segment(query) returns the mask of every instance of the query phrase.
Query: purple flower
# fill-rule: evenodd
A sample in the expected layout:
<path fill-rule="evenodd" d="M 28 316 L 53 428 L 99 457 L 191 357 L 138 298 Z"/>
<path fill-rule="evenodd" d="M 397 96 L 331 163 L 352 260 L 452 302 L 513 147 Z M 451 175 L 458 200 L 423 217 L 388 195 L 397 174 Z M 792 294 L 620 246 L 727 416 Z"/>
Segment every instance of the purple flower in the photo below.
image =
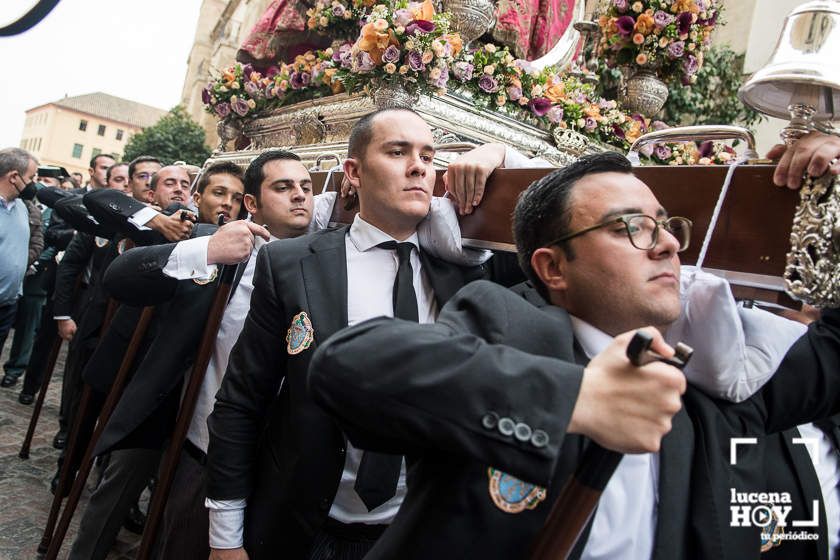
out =
<path fill-rule="evenodd" d="M 537 97 L 532 99 L 529 103 L 529 107 L 532 112 L 537 116 L 541 117 L 546 115 L 552 106 L 551 101 L 544 97 Z"/>
<path fill-rule="evenodd" d="M 481 90 L 487 93 L 495 93 L 499 88 L 497 80 L 491 76 L 487 74 L 483 74 L 479 80 L 478 85 Z"/>
<path fill-rule="evenodd" d="M 666 123 L 660 120 L 655 120 L 651 122 L 651 129 L 655 131 L 657 131 L 665 129 L 670 128 Z"/>
<path fill-rule="evenodd" d="M 290 78 L 290 84 L 291 88 L 295 90 L 302 89 L 304 85 L 301 79 L 301 73 L 297 72 L 292 72 Z"/>
<path fill-rule="evenodd" d="M 211 100 L 211 98 L 210 85 L 202 90 L 201 97 L 202 101 L 205 105 L 210 104 Z"/>
<path fill-rule="evenodd" d="M 275 85 L 272 83 L 268 85 L 267 85 L 263 91 L 263 95 L 268 99 L 275 97 L 276 93 Z"/>
<path fill-rule="evenodd" d="M 399 61 L 400 57 L 400 50 L 394 45 L 389 45 L 383 53 L 382 58 L 383 62 L 388 63 L 395 63 Z"/>
<path fill-rule="evenodd" d="M 635 20 L 630 16 L 620 16 L 615 22 L 618 29 L 619 34 L 624 37 L 629 37 L 633 33 L 635 24 Z"/>
<path fill-rule="evenodd" d="M 597 121 L 592 117 L 586 117 L 584 127 L 585 130 L 590 132 L 594 130 L 597 126 Z"/>
<path fill-rule="evenodd" d="M 620 12 L 624 13 L 627 9 L 627 0 L 613 0 L 613 4 L 616 9 Z"/>
<path fill-rule="evenodd" d="M 688 76 L 695 74 L 699 68 L 699 63 L 696 57 L 692 55 L 688 55 L 683 63 L 683 67 L 684 73 Z"/>
<path fill-rule="evenodd" d="M 345 12 L 346 11 L 344 6 L 340 4 L 336 4 L 334 5 L 333 6 L 333 15 L 336 17 L 343 17 Z"/>
<path fill-rule="evenodd" d="M 654 22 L 657 28 L 662 28 L 668 25 L 673 22 L 675 18 L 672 15 L 658 9 L 654 14 Z"/>
<path fill-rule="evenodd" d="M 613 124 L 612 126 L 613 132 L 616 137 L 620 139 L 624 139 L 626 137 L 625 132 L 621 127 L 621 126 L 617 124 Z"/>
<path fill-rule="evenodd" d="M 398 26 L 407 27 L 411 22 L 413 17 L 411 11 L 404 9 L 399 9 L 394 12 L 394 24 Z"/>
<path fill-rule="evenodd" d="M 219 117 L 223 118 L 227 117 L 230 112 L 231 108 L 229 103 L 225 102 L 215 104 L 214 110 Z"/>
<path fill-rule="evenodd" d="M 250 108 L 249 107 L 247 101 L 246 101 L 240 97 L 236 101 L 231 104 L 231 109 L 239 115 L 244 117 L 248 112 Z"/>
<path fill-rule="evenodd" d="M 244 65 L 242 69 L 243 75 L 245 79 L 249 78 L 251 73 L 255 70 L 252 64 L 248 63 L 248 64 Z"/>
<path fill-rule="evenodd" d="M 631 118 L 636 121 L 640 123 L 640 128 L 642 133 L 648 132 L 647 131 L 647 126 L 645 120 L 645 118 L 640 114 L 636 113 L 631 115 Z"/>
<path fill-rule="evenodd" d="M 449 73 L 448 69 L 443 69 L 441 73 L 439 78 L 433 82 L 433 85 L 438 88 L 446 88 L 449 80 Z"/>
<path fill-rule="evenodd" d="M 677 23 L 678 31 L 680 35 L 686 34 L 689 32 L 692 21 L 692 14 L 689 12 L 683 12 L 678 15 L 676 19 Z"/>
<path fill-rule="evenodd" d="M 698 148 L 700 157 L 708 157 L 712 156 L 713 152 L 714 144 L 710 139 L 701 143 Z"/>
<path fill-rule="evenodd" d="M 422 61 L 422 53 L 418 51 L 414 50 L 409 52 L 408 57 L 408 63 L 411 69 L 418 72 L 424 70 L 425 66 Z"/>
<path fill-rule="evenodd" d="M 671 149 L 667 145 L 661 144 L 657 144 L 655 147 L 653 152 L 656 157 L 661 160 L 667 160 L 671 157 L 672 153 Z"/>
<path fill-rule="evenodd" d="M 564 113 L 563 107 L 558 106 L 553 106 L 545 115 L 551 123 L 555 124 L 559 124 L 562 120 Z"/>
<path fill-rule="evenodd" d="M 256 83 L 248 81 L 244 86 L 244 90 L 250 97 L 254 98 L 258 96 L 260 92 L 259 86 Z"/>
<path fill-rule="evenodd" d="M 639 153 L 645 156 L 646 157 L 650 157 L 653 155 L 654 151 L 654 145 L 650 144 L 646 144 L 639 149 Z"/>
<path fill-rule="evenodd" d="M 507 88 L 507 94 L 508 98 L 512 101 L 518 101 L 522 96 L 522 90 L 519 86 L 512 85 Z"/>
<path fill-rule="evenodd" d="M 300 75 L 300 80 L 303 85 L 304 86 L 308 86 L 311 82 L 312 77 L 310 73 L 306 72 L 301 72 Z"/>
<path fill-rule="evenodd" d="M 273 65 L 271 66 L 270 66 L 266 69 L 265 70 L 264 74 L 266 78 L 272 78 L 278 74 L 280 73 L 280 69 L 277 65 Z"/>
<path fill-rule="evenodd" d="M 361 73 L 366 73 L 372 71 L 375 67 L 375 63 L 367 52 L 363 51 L 360 51 L 356 54 L 353 66 L 355 70 Z"/>
<path fill-rule="evenodd" d="M 684 54 L 685 50 L 685 46 L 684 41 L 677 41 L 668 45 L 667 51 L 669 56 L 673 59 L 681 58 Z"/>
<path fill-rule="evenodd" d="M 435 25 L 433 22 L 425 20 L 414 20 L 406 26 L 406 34 L 412 35 L 416 33 L 423 34 L 432 33 L 435 29 Z"/>
<path fill-rule="evenodd" d="M 455 78 L 463 82 L 469 81 L 473 76 L 474 66 L 467 62 L 461 61 L 455 63 L 453 67 L 453 73 Z"/>

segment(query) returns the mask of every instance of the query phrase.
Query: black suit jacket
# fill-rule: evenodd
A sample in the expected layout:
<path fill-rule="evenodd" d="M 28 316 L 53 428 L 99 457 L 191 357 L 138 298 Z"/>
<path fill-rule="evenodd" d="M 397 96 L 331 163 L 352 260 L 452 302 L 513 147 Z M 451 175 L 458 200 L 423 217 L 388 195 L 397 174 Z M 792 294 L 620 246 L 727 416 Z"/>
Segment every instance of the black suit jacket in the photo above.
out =
<path fill-rule="evenodd" d="M 281 551 L 290 558 L 302 557 L 310 546 L 312 536 L 324 522 L 338 486 L 345 459 L 345 437 L 334 421 L 307 396 L 305 376 L 313 351 L 331 335 L 347 325 L 347 278 L 345 248 L 346 226 L 293 239 L 274 241 L 261 250 L 257 258 L 250 311 L 233 352 L 209 422 L 210 433 L 208 497 L 216 499 L 248 498 L 245 532 L 246 548 L 253 559 L 273 558 Z M 421 254 L 424 270 L 432 285 L 439 305 L 445 303 L 462 285 L 483 273 L 481 269 L 464 269 Z M 308 349 L 293 355 L 287 352 L 286 334 L 295 315 L 306 311 L 314 328 L 314 340 Z"/>
<path fill-rule="evenodd" d="M 577 395 L 583 368 L 574 364 L 575 352 L 568 316 L 561 309 L 545 305 L 528 289 L 516 294 L 483 281 L 466 286 L 443 310 L 436 325 L 419 325 L 383 318 L 367 321 L 337 334 L 316 352 L 309 375 L 312 397 L 334 415 L 356 446 L 420 457 L 410 474 L 407 497 L 393 523 L 367 558 L 525 558 L 562 484 L 572 473 L 587 439 L 565 432 Z M 776 432 L 839 410 L 840 402 L 840 316 L 830 310 L 791 350 L 776 375 L 757 395 L 738 405 L 716 401 L 690 386 L 684 398 L 684 407 L 673 419 L 673 430 L 663 438 L 660 459 L 659 506 L 653 557 L 659 559 L 684 558 L 760 558 L 758 529 L 729 527 L 729 488 L 759 492 L 767 489 L 762 462 L 769 458 L 766 445 L 749 446 L 740 452 L 737 467 L 729 466 L 729 438 Z M 490 496 L 488 466 L 549 489 L 547 499 L 533 509 L 510 515 L 495 506 Z M 500 433 L 498 417 L 506 417 L 548 434 L 546 446 Z M 586 534 L 574 553 L 580 554 Z M 408 375 L 422 370 L 424 376 Z"/>
<path fill-rule="evenodd" d="M 109 294 L 122 303 L 133 306 L 167 305 L 156 316 L 155 336 L 137 367 L 134 376 L 127 386 L 97 445 L 96 455 L 117 447 L 137 447 L 160 448 L 171 432 L 179 401 L 181 384 L 185 374 L 194 362 L 203 331 L 218 285 L 218 281 L 202 284 L 187 280 L 178 281 L 161 273 L 176 245 L 176 243 L 130 249 L 110 264 L 105 276 L 105 287 Z M 212 234 L 218 227 L 200 223 L 193 232 L 195 237 Z M 237 282 L 244 267 L 240 266 L 236 278 Z"/>

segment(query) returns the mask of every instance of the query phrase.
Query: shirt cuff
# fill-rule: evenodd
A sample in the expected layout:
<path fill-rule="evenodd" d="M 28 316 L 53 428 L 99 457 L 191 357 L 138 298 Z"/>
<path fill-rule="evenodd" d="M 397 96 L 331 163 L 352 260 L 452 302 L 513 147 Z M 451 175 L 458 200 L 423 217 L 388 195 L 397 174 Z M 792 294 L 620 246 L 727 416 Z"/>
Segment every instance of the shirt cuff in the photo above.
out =
<path fill-rule="evenodd" d="M 144 225 L 159 214 L 156 210 L 150 207 L 146 207 L 138 211 L 128 218 L 128 222 L 141 230 L 149 230 L 150 228 Z"/>
<path fill-rule="evenodd" d="M 229 500 L 214 500 L 207 497 L 205 504 L 209 511 L 209 547 L 217 549 L 230 549 L 241 548 L 245 542 L 243 538 L 245 509 L 247 503 L 245 499 Z"/>
<path fill-rule="evenodd" d="M 317 231 L 323 230 L 328 228 L 330 219 L 332 215 L 334 206 L 338 198 L 338 193 L 334 191 L 328 191 L 314 196 L 314 207 L 313 218 L 310 224 L 308 232 L 311 233 Z"/>
<path fill-rule="evenodd" d="M 165 275 L 179 280 L 192 279 L 210 279 L 217 271 L 217 265 L 207 265 L 207 255 L 210 236 L 203 236 L 178 242 L 169 257 L 165 266 L 162 271 Z"/>
<path fill-rule="evenodd" d="M 506 145 L 505 150 L 505 155 L 503 165 L 504 168 L 545 168 L 554 167 L 554 165 L 544 159 L 536 157 L 534 158 L 529 158 L 516 150 Z"/>
<path fill-rule="evenodd" d="M 60 320 L 69 320 L 73 318 L 70 316 L 54 316 L 53 319 L 57 321 Z"/>

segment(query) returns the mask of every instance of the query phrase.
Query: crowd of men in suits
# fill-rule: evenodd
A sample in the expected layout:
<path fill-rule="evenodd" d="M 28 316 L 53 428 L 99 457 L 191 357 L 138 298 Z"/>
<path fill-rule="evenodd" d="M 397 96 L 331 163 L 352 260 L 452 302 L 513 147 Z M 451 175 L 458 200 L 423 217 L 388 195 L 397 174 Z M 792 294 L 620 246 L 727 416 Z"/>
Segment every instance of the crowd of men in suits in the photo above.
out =
<path fill-rule="evenodd" d="M 456 219 L 481 203 L 486 179 L 497 167 L 543 166 L 499 144 L 484 145 L 452 162 L 445 177 L 450 199 L 435 198 L 434 138 L 428 124 L 410 109 L 389 109 L 361 117 L 350 134 L 343 192 L 314 195 L 312 178 L 297 154 L 267 149 L 242 170 L 236 163 L 211 163 L 193 180 L 187 167 L 144 156 L 124 164 L 102 155 L 92 161 L 90 190 L 40 185 L 37 199 L 52 211 L 44 266 L 52 269 L 29 362 L 17 370 L 6 367 L 7 388 L 26 370 L 19 401 L 31 403 L 49 364 L 46 358 L 57 337 L 71 342 L 63 380 L 60 448 L 71 431 L 76 452 L 61 458 L 70 482 L 53 486 L 66 492 L 88 444 L 98 459 L 99 476 L 69 551 L 70 559 L 104 559 L 125 522 L 142 532 L 138 497 L 155 479 L 180 411 L 188 409 L 186 434 L 154 547 L 154 557 L 203 559 L 526 558 L 563 485 L 593 443 L 624 454 L 573 552 L 573 558 L 840 558 L 840 518 L 840 318 L 829 308 L 808 327 L 765 311 L 737 306 L 724 280 L 680 266 L 678 253 L 690 242 L 691 220 L 670 216 L 621 155 L 600 153 L 549 173 L 521 195 L 513 216 L 517 255 L 464 249 Z M 792 149 L 775 148 L 777 184 L 797 188 L 803 174 L 839 173 L 840 139 L 812 133 Z M 653 340 L 651 349 L 668 358 L 679 339 L 696 349 L 684 373 L 661 360 L 634 367 L 625 352 L 635 330 L 646 328 Z M 35 177 L 33 158 L 6 167 L 0 150 L 0 193 L 7 211 Z M 338 196 L 355 202 L 358 213 L 350 226 L 327 227 Z M 97 440 L 91 441 L 97 418 L 116 389 L 120 396 Z M 183 401 L 187 384 L 197 374 L 201 385 L 188 408 Z M 219 323 L 203 358 L 198 351 L 215 317 Z M 732 460 L 731 441 L 750 440 Z M 221 306 L 214 305 L 225 282 L 231 289 Z M 750 506 L 762 506 L 769 517 L 752 518 Z M 804 532 L 792 520 L 813 520 Z"/>

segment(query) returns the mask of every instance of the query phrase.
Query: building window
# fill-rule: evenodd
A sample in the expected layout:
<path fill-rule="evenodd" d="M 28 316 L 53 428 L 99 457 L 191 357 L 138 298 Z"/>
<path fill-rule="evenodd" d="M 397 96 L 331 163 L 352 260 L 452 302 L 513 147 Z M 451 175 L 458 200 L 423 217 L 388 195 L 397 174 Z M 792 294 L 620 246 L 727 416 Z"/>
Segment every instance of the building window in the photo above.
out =
<path fill-rule="evenodd" d="M 79 126 L 79 130 L 82 131 L 86 131 L 88 123 L 88 121 L 86 120 L 80 120 Z"/>
<path fill-rule="evenodd" d="M 37 141 L 37 146 L 35 149 L 35 151 L 40 151 L 41 147 L 41 138 L 38 138 Z"/>
<path fill-rule="evenodd" d="M 94 148 L 92 149 L 91 158 L 92 158 L 102 153 L 102 150 L 98 148 Z"/>
<path fill-rule="evenodd" d="M 78 159 L 82 157 L 83 145 L 81 144 L 75 143 L 73 146 L 72 157 Z"/>
<path fill-rule="evenodd" d="M 98 128 L 97 134 L 100 136 L 104 136 L 105 134 L 106 126 L 104 125 L 99 125 Z"/>
<path fill-rule="evenodd" d="M 121 129 L 117 129 L 116 134 L 116 139 L 117 141 L 121 141 L 123 139 L 124 131 Z"/>

